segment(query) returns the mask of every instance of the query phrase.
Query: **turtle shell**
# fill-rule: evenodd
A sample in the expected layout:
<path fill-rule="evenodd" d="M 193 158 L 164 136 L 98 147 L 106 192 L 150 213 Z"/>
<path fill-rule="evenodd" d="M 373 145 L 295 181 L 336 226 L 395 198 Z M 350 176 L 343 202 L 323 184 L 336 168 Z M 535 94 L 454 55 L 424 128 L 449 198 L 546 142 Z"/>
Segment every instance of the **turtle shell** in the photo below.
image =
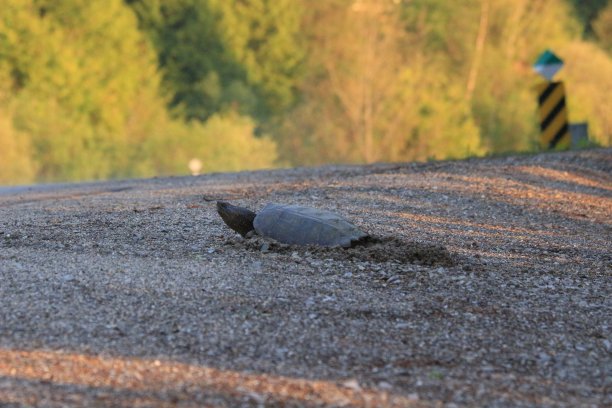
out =
<path fill-rule="evenodd" d="M 369 236 L 345 219 L 338 215 L 328 211 L 308 207 L 270 203 L 263 208 L 254 219 L 254 228 L 259 235 L 265 236 L 287 244 L 333 246 L 349 247 Z"/>

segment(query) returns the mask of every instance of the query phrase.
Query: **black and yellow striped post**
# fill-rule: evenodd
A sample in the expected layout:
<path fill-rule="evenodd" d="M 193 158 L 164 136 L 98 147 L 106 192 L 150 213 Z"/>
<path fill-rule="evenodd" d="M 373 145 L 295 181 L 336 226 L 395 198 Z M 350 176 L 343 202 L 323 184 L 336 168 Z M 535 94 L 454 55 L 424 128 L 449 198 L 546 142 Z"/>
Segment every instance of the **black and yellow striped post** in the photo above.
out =
<path fill-rule="evenodd" d="M 539 56 L 534 65 L 534 69 L 548 81 L 536 86 L 538 96 L 541 134 L 540 139 L 540 146 L 544 149 L 565 148 L 569 148 L 571 141 L 571 136 L 569 127 L 564 84 L 559 81 L 556 82 L 552 80 L 555 75 L 563 66 L 563 61 L 550 50 L 546 50 Z"/>
<path fill-rule="evenodd" d="M 546 82 L 537 86 L 539 106 L 541 137 L 540 135 L 540 146 L 544 149 L 563 148 L 569 148 L 571 141 L 571 136 L 568 121 L 568 113 L 566 105 L 565 89 L 563 82 Z"/>

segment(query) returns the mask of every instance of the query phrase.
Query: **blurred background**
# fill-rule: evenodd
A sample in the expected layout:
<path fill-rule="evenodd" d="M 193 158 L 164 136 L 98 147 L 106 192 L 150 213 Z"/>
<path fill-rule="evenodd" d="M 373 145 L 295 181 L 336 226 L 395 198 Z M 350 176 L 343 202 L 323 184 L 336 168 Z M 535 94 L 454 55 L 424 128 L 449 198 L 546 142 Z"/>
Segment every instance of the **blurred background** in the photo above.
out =
<path fill-rule="evenodd" d="M 598 145 L 612 145 L 612 0 L 68 0 L 2 0 L 0 10 L 0 184 L 104 179 L 338 163 L 361 163 L 442 159 L 536 150 L 539 131 L 535 85 L 543 81 L 531 68 L 541 51 L 550 48 L 566 62 L 557 79 L 565 80 L 571 122 L 589 121 L 589 138 Z"/>

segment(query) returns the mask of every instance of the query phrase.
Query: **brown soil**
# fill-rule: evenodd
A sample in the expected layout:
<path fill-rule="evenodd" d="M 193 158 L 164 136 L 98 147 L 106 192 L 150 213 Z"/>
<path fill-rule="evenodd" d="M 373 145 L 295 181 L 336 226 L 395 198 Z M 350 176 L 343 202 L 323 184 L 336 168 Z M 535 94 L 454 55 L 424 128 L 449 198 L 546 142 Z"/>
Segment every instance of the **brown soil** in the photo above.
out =
<path fill-rule="evenodd" d="M 286 255 L 298 254 L 325 259 L 330 258 L 338 260 L 357 260 L 375 263 L 388 262 L 433 266 L 451 266 L 457 263 L 453 256 L 444 246 L 410 241 L 393 237 L 372 237 L 350 248 L 316 246 L 312 245 L 302 246 L 284 244 L 260 237 L 252 237 L 244 241 L 228 240 L 226 244 L 238 248 L 242 247 L 250 251 L 273 252 Z"/>

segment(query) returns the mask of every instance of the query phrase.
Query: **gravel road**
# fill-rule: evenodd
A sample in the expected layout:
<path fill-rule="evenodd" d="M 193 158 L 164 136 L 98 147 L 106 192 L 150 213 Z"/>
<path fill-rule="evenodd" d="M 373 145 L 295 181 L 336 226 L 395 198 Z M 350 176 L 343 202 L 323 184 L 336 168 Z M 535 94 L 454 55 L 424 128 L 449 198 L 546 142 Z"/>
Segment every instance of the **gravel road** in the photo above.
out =
<path fill-rule="evenodd" d="M 612 406 L 612 148 L 573 152 L 447 162 L 339 166 L 96 183 L 0 188 L 0 406 L 123 406 L 127 407 L 284 406 L 428 407 L 433 406 Z M 259 238 L 245 240 L 227 228 L 215 211 L 215 199 L 224 199 L 257 211 L 269 202 L 300 204 L 338 212 L 377 238 L 380 244 L 348 250 L 285 246 Z"/>

